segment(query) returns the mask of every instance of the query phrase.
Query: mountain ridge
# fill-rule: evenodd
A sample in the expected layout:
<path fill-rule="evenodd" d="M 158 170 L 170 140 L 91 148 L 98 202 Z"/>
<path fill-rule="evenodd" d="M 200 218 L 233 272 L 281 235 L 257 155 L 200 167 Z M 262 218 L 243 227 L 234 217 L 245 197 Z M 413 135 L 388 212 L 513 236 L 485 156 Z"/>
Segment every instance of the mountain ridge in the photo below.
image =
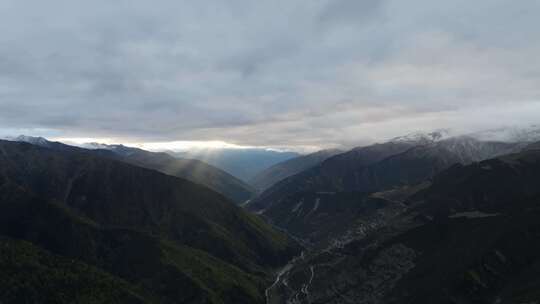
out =
<path fill-rule="evenodd" d="M 455 163 L 468 163 L 519 150 L 525 146 L 521 143 L 483 142 L 470 137 L 461 136 L 448 138 L 441 140 L 427 140 L 422 136 L 419 141 L 401 140 L 355 148 L 347 152 L 328 158 L 318 166 L 285 179 L 265 191 L 248 205 L 251 210 L 258 211 L 264 210 L 289 195 L 304 191 L 355 191 L 370 192 L 384 190 L 390 187 L 405 184 L 414 184 L 426 179 Z"/>
<path fill-rule="evenodd" d="M 286 178 L 299 173 L 317 165 L 329 158 L 337 154 L 342 153 L 342 151 L 337 149 L 327 149 L 290 159 L 279 163 L 258 173 L 251 181 L 251 185 L 260 191 L 265 190 L 274 184 Z"/>
<path fill-rule="evenodd" d="M 57 142 L 52 142 L 40 137 L 20 136 L 14 139 L 17 141 L 26 142 L 44 147 L 59 150 L 76 151 L 83 149 L 88 152 L 101 156 L 109 157 L 135 165 L 159 171 L 166 174 L 186 179 L 205 186 L 224 195 L 239 205 L 250 199 L 253 194 L 253 190 L 250 186 L 226 172 L 203 162 L 198 160 L 179 159 L 162 152 L 152 152 L 136 148 L 129 147 L 122 145 L 106 145 L 104 144 L 94 145 L 95 149 L 88 149 L 76 147 Z"/>

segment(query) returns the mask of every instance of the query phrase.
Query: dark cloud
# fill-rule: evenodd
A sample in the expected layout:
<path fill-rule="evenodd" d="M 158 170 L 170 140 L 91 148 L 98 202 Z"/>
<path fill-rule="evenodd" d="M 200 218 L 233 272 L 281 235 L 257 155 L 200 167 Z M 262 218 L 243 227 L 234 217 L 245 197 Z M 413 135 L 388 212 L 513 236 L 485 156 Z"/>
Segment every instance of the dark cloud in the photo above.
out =
<path fill-rule="evenodd" d="M 502 0 L 440 2 L 436 1 L 363 0 L 189 1 L 96 0 L 92 1 L 55 0 L 31 3 L 23 1 L 5 0 L 0 2 L 0 121 L 1 133 L 20 132 L 61 137 L 101 137 L 136 142 L 187 140 L 221 140 L 243 145 L 286 146 L 313 146 L 352 145 L 394 136 L 413 130 L 445 128 L 476 129 L 505 124 L 534 122 L 539 117 L 540 79 L 539 1 L 527 0 L 512 3 Z"/>

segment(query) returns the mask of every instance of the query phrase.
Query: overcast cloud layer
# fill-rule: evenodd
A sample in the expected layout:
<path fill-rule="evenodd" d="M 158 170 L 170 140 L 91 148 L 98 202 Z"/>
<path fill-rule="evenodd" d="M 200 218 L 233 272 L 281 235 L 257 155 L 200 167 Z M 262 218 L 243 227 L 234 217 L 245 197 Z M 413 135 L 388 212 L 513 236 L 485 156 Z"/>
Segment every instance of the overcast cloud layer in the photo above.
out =
<path fill-rule="evenodd" d="M 300 0 L 140 1 L 136 0 L 50 1 L 0 0 L 0 133 L 71 137 L 111 138 L 127 142 L 142 142 L 188 140 L 219 140 L 247 146 L 309 146 L 356 145 L 423 129 L 451 128 L 459 132 L 540 121 L 540 0 L 456 0 L 452 1 L 354 0 Z"/>

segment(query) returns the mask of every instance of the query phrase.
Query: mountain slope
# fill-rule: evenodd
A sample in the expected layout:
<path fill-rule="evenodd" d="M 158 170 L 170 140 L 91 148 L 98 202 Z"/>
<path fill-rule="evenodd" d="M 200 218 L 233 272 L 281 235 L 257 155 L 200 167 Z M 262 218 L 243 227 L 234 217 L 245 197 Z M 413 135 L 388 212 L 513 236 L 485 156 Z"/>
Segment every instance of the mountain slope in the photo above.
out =
<path fill-rule="evenodd" d="M 431 186 L 414 194 L 406 201 L 401 213 L 372 229 L 341 245 L 309 253 L 290 266 L 270 292 L 273 296 L 270 303 L 285 303 L 286 299 L 296 299 L 296 303 L 531 303 L 540 300 L 540 156 L 539 150 L 531 150 L 467 165 L 455 165 L 437 175 Z"/>
<path fill-rule="evenodd" d="M 374 225 L 384 224 L 387 219 L 401 212 L 405 208 L 401 203 L 382 198 L 378 196 L 363 192 L 341 192 L 331 193 L 301 192 L 286 198 L 268 209 L 264 214 L 274 225 L 301 239 L 312 248 L 326 248 L 337 244 L 358 234 L 364 233 L 365 230 L 372 229 Z"/>
<path fill-rule="evenodd" d="M 107 146 L 108 150 L 113 152 L 118 155 L 120 160 L 136 165 L 162 172 L 166 174 L 186 179 L 202 185 L 204 185 L 217 192 L 221 193 L 238 204 L 242 204 L 253 196 L 253 190 L 249 185 L 228 173 L 222 170 L 198 160 L 192 159 L 182 159 L 173 157 L 166 153 L 151 152 L 135 148 L 131 148 L 119 145 L 121 146 Z"/>
<path fill-rule="evenodd" d="M 311 168 L 321 163 L 330 157 L 340 153 L 340 150 L 331 149 L 329 150 L 324 150 L 294 158 L 277 164 L 259 173 L 251 180 L 250 184 L 259 191 L 264 191 L 276 183 L 290 176 L 294 175 Z"/>
<path fill-rule="evenodd" d="M 460 137 L 458 138 L 451 138 L 430 144 L 416 146 L 402 153 L 396 154 L 369 166 L 357 174 L 353 182 L 350 183 L 346 186 L 357 191 L 372 192 L 383 190 L 387 190 L 397 186 L 414 185 L 429 179 L 454 164 L 468 164 L 501 155 L 513 152 L 520 149 L 522 145 L 496 142 L 483 142 L 467 137 Z"/>
<path fill-rule="evenodd" d="M 261 194 L 250 206 L 255 211 L 268 208 L 295 193 L 307 191 L 318 192 L 355 191 L 366 192 L 373 192 L 391 189 L 392 187 L 415 184 L 423 181 L 455 163 L 468 163 L 514 151 L 522 146 L 516 144 L 489 142 L 483 142 L 466 137 L 452 138 L 439 141 L 426 141 L 424 137 L 419 141 L 405 140 L 401 138 L 398 140 L 356 149 L 327 159 L 321 165 L 281 181 Z"/>
<path fill-rule="evenodd" d="M 248 205 L 249 209 L 255 211 L 265 210 L 273 204 L 288 196 L 298 192 L 307 191 L 318 191 L 323 192 L 340 190 L 345 190 L 343 183 L 347 176 L 354 176 L 354 173 L 364 168 L 369 164 L 374 163 L 392 155 L 406 151 L 413 146 L 408 143 L 398 143 L 391 142 L 383 144 L 378 144 L 366 147 L 354 149 L 348 152 L 331 157 L 317 166 L 285 179 L 276 184 L 262 193 Z"/>
<path fill-rule="evenodd" d="M 78 215 L 61 204 L 53 202 L 45 202 L 39 199 L 25 198 L 20 193 L 16 205 L 2 205 L 2 232 L 12 237 L 29 241 L 64 257 L 96 266 L 108 272 L 110 276 L 122 278 L 133 285 L 140 286 L 140 292 L 147 299 L 154 299 L 158 302 L 195 303 L 206 301 L 213 303 L 262 302 L 262 290 L 266 280 L 259 274 L 250 274 L 203 251 L 155 236 L 146 232 L 129 228 L 105 227 Z"/>
<path fill-rule="evenodd" d="M 198 160 L 184 159 L 175 158 L 165 153 L 155 153 L 136 148 L 127 147 L 122 145 L 95 145 L 100 149 L 95 149 L 87 150 L 98 155 L 112 158 L 143 167 L 159 171 L 166 174 L 186 179 L 205 186 L 224 195 L 236 203 L 240 204 L 251 198 L 253 194 L 253 190 L 250 186 L 238 179 L 222 170 Z M 56 142 L 48 141 L 44 138 L 25 136 L 20 136 L 15 139 L 16 141 L 25 142 L 52 149 L 62 151 L 79 151 L 80 148 L 75 147 Z"/>
<path fill-rule="evenodd" d="M 135 284 L 141 284 L 148 293 L 166 302 L 197 303 L 203 300 L 210 303 L 262 303 L 268 271 L 284 262 L 298 250 L 284 235 L 273 230 L 259 219 L 234 206 L 222 196 L 191 182 L 85 152 L 61 152 L 23 143 L 0 141 L 0 234 L 28 240 L 57 254 L 77 259 L 104 269 L 112 274 Z"/>
<path fill-rule="evenodd" d="M 57 256 L 27 242 L 0 237 L 0 288 L 0 297 L 3 303 L 125 303 L 152 303 L 138 294 L 137 288 L 94 267 L 65 257 Z"/>
<path fill-rule="evenodd" d="M 355 170 L 348 172 L 342 168 L 334 177 L 340 184 L 318 185 L 310 190 L 298 191 L 291 194 L 281 193 L 282 197 L 275 196 L 274 200 L 263 213 L 273 224 L 306 241 L 314 246 L 321 247 L 342 243 L 358 234 L 363 234 L 366 229 L 373 229 L 373 225 L 382 225 L 387 219 L 407 208 L 403 205 L 404 197 L 429 186 L 431 177 L 455 164 L 467 164 L 521 147 L 520 145 L 492 142 L 482 142 L 466 137 L 451 138 L 436 142 L 422 142 L 405 151 L 385 158 L 365 166 L 357 166 Z"/>

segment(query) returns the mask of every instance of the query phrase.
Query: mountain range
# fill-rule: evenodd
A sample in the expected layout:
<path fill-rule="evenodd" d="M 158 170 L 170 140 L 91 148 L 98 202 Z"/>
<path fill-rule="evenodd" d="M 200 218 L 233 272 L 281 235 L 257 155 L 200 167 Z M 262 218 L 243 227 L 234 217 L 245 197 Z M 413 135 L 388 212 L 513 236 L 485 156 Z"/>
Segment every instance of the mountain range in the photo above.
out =
<path fill-rule="evenodd" d="M 81 303 L 108 302 L 131 303 L 265 303 L 264 291 L 271 278 L 271 271 L 299 252 L 299 246 L 285 235 L 274 230 L 257 217 L 237 207 L 223 196 L 205 187 L 186 180 L 98 155 L 91 151 L 75 148 L 63 151 L 19 142 L 0 141 L 0 218 L 1 252 L 5 253 L 0 262 L 9 266 L 7 273 L 2 272 L 2 288 L 0 298 L 7 303 L 37 303 L 41 302 L 70 303 L 76 298 Z M 62 293 L 66 286 L 72 286 L 71 295 Z M 29 269 L 36 270 L 27 275 Z"/>
<path fill-rule="evenodd" d="M 540 245 L 539 207 L 540 191 L 540 151 L 535 143 L 517 152 L 466 165 L 457 163 L 440 172 L 418 187 L 404 186 L 381 192 L 349 194 L 338 192 L 331 198 L 324 196 L 316 197 L 304 195 L 292 211 L 304 218 L 294 224 L 293 216 L 278 225 L 290 225 L 300 233 L 315 233 L 309 226 L 301 225 L 301 220 L 324 225 L 336 226 L 339 220 L 348 225 L 348 231 L 322 247 L 309 250 L 288 265 L 269 291 L 270 297 L 269 303 L 533 303 L 540 299 Z M 345 217 L 348 213 L 354 213 L 349 221 Z M 321 238 L 329 236 L 316 231 Z M 306 216 L 305 205 L 311 214 Z"/>
<path fill-rule="evenodd" d="M 414 133 L 384 142 L 343 151 L 325 150 L 312 154 L 295 156 L 267 167 L 247 183 L 199 160 L 180 159 L 170 155 L 117 145 L 94 145 L 93 149 L 84 149 L 33 137 L 22 137 L 15 141 L 0 141 L 0 268 L 5 269 L 0 277 L 0 298 L 7 303 L 32 302 L 69 303 L 71 298 L 80 303 L 266 303 L 272 304 L 419 303 L 534 303 L 540 299 L 540 225 L 540 142 L 533 142 L 535 132 L 509 140 L 483 139 L 477 135 L 451 136 L 445 130 L 428 133 Z"/>
<path fill-rule="evenodd" d="M 464 136 L 441 139 L 438 134 L 433 133 L 424 137 L 401 137 L 385 143 L 356 148 L 344 153 L 333 156 L 314 167 L 280 181 L 266 190 L 250 203 L 249 209 L 255 211 L 262 211 L 281 201 L 288 196 L 300 192 L 312 191 L 321 192 L 352 191 L 373 192 L 389 189 L 399 185 L 415 184 L 431 177 L 455 163 L 461 163 L 465 164 L 516 151 L 523 147 L 524 143 L 511 143 L 482 141 L 469 137 Z"/>
<path fill-rule="evenodd" d="M 87 144 L 86 152 L 111 158 L 139 166 L 159 171 L 166 174 L 186 179 L 205 186 L 224 195 L 231 200 L 240 205 L 252 197 L 254 191 L 252 187 L 228 173 L 222 170 L 198 160 L 178 158 L 163 152 L 153 152 L 121 145 Z M 20 136 L 14 139 L 15 141 L 26 142 L 36 145 L 52 149 L 63 151 L 76 151 L 83 149 L 57 142 L 52 142 L 40 137 Z"/>

